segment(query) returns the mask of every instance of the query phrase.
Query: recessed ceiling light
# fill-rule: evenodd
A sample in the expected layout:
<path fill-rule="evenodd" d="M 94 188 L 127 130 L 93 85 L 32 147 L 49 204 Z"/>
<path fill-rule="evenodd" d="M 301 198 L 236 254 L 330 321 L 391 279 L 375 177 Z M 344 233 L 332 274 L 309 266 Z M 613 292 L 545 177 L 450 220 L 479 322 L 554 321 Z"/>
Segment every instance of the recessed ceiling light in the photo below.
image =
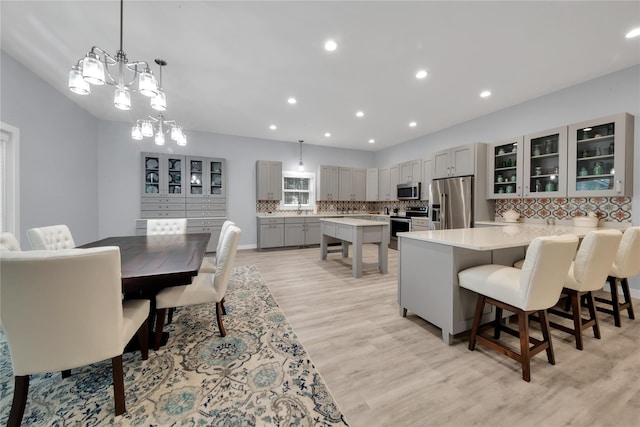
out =
<path fill-rule="evenodd" d="M 373 139 L 369 139 L 368 143 L 369 142 L 371 144 L 375 143 L 375 140 Z"/>
<path fill-rule="evenodd" d="M 325 50 L 332 52 L 336 50 L 337 46 L 337 43 L 333 40 L 327 40 L 324 46 Z"/>
<path fill-rule="evenodd" d="M 419 70 L 416 74 L 416 78 L 419 79 L 423 79 L 427 77 L 427 71 L 425 70 Z"/>
<path fill-rule="evenodd" d="M 276 130 L 277 128 L 277 126 L 273 124 L 268 127 L 272 130 Z"/>
<path fill-rule="evenodd" d="M 323 135 L 328 138 L 331 137 L 331 133 L 329 132 L 327 132 Z"/>
<path fill-rule="evenodd" d="M 297 100 L 295 98 L 291 97 L 289 98 L 288 98 L 287 102 L 290 104 L 296 104 L 297 102 Z"/>
<path fill-rule="evenodd" d="M 625 36 L 627 38 L 632 38 L 640 36 L 640 27 L 638 28 L 636 28 L 628 32 Z"/>
<path fill-rule="evenodd" d="M 362 111 L 358 111 L 357 113 L 356 111 L 356 116 L 360 118 L 364 116 L 364 112 Z"/>
<path fill-rule="evenodd" d="M 414 121 L 413 121 L 409 123 L 409 126 L 412 127 L 416 127 L 417 125 L 418 124 Z"/>
<path fill-rule="evenodd" d="M 492 93 L 488 90 L 485 90 L 481 92 L 480 95 L 483 98 L 489 97 L 491 94 Z"/>

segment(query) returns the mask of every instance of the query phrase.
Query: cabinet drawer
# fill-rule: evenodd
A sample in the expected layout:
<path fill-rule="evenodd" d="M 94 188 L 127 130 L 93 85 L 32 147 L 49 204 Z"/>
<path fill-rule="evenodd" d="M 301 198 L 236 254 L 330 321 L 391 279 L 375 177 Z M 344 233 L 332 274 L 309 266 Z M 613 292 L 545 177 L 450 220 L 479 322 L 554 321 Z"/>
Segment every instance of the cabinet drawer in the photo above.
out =
<path fill-rule="evenodd" d="M 304 224 L 305 222 L 305 218 L 303 217 L 287 217 L 289 218 L 284 218 L 284 223 L 287 224 Z"/>
<path fill-rule="evenodd" d="M 187 228 L 196 227 L 221 227 L 226 219 L 227 218 L 215 219 L 208 218 L 206 219 L 193 219 L 191 218 L 187 220 Z"/>
<path fill-rule="evenodd" d="M 284 218 L 260 218 L 259 220 L 259 224 L 261 225 L 278 224 L 284 224 L 285 220 Z"/>
<path fill-rule="evenodd" d="M 208 204 L 202 203 L 194 204 L 188 203 L 186 206 L 186 210 L 189 211 L 207 211 L 220 210 L 224 211 L 225 209 L 225 205 L 223 204 Z"/>
<path fill-rule="evenodd" d="M 185 210 L 179 211 L 141 211 L 141 217 L 145 219 L 160 218 L 185 218 Z"/>
<path fill-rule="evenodd" d="M 207 204 L 226 205 L 226 198 L 222 197 L 217 197 L 206 196 L 202 197 L 192 198 L 187 199 L 187 205 L 194 204 L 196 205 L 201 204 Z"/>
<path fill-rule="evenodd" d="M 412 226 L 415 227 L 428 227 L 429 221 L 427 218 L 412 218 Z"/>
<path fill-rule="evenodd" d="M 185 205 L 183 204 L 168 203 L 164 204 L 156 204 L 145 203 L 141 204 L 141 211 L 184 211 Z"/>
<path fill-rule="evenodd" d="M 164 203 L 180 204 L 184 205 L 185 203 L 184 198 L 176 197 L 146 197 L 142 200 L 143 204 L 166 204 Z"/>
<path fill-rule="evenodd" d="M 187 211 L 186 213 L 186 217 L 189 218 L 211 218 L 215 217 L 220 218 L 225 218 L 226 216 L 226 211 L 224 210 L 213 210 L 209 211 Z"/>

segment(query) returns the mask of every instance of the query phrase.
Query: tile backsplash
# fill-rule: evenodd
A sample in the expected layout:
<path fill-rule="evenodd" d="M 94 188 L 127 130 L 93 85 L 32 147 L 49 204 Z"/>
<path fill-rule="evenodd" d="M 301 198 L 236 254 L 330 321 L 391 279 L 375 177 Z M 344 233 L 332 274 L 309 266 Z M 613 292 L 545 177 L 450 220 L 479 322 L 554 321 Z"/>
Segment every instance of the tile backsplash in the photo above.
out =
<path fill-rule="evenodd" d="M 616 222 L 631 222 L 632 210 L 632 199 L 625 197 L 592 197 L 588 198 L 546 198 L 500 199 L 496 201 L 495 208 L 496 217 L 501 217 L 505 211 L 512 209 L 520 213 L 521 217 L 529 219 L 544 219 L 552 217 L 559 220 L 568 219 L 577 216 L 586 216 L 588 212 L 594 211 L 601 220 Z"/>
<path fill-rule="evenodd" d="M 317 202 L 317 209 L 318 213 L 353 212 L 384 212 L 384 208 L 388 207 L 391 212 L 394 207 L 400 211 L 404 211 L 410 206 L 427 206 L 428 202 L 417 200 L 415 201 L 389 201 L 365 202 L 361 201 L 357 202 L 353 201 L 321 201 Z M 256 213 L 268 213 L 266 212 L 276 213 L 285 212 L 280 210 L 280 205 L 279 201 L 258 201 L 256 204 Z"/>

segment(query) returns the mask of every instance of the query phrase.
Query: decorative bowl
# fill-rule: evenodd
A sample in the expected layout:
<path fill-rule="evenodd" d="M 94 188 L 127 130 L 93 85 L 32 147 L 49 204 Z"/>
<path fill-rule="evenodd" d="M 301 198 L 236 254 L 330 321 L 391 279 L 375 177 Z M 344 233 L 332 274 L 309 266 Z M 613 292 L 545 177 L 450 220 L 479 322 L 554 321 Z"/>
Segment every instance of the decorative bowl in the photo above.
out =
<path fill-rule="evenodd" d="M 520 215 L 517 211 L 513 210 L 507 210 L 509 211 L 505 211 L 502 215 L 506 222 L 515 222 L 519 220 Z"/>
<path fill-rule="evenodd" d="M 573 220 L 574 226 L 579 227 L 589 227 L 594 228 L 598 226 L 598 218 L 596 217 L 585 216 L 581 216 L 579 217 L 574 217 Z"/>

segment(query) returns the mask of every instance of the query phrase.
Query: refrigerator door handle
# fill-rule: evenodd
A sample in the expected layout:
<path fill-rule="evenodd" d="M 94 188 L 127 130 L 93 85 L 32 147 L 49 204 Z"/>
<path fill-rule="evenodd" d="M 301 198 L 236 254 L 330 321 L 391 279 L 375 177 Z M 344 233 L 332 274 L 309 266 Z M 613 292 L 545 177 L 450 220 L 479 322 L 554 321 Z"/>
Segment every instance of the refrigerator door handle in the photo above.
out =
<path fill-rule="evenodd" d="M 446 193 L 441 193 L 441 201 L 440 222 L 441 220 L 440 229 L 442 230 L 447 229 L 447 206 Z"/>

